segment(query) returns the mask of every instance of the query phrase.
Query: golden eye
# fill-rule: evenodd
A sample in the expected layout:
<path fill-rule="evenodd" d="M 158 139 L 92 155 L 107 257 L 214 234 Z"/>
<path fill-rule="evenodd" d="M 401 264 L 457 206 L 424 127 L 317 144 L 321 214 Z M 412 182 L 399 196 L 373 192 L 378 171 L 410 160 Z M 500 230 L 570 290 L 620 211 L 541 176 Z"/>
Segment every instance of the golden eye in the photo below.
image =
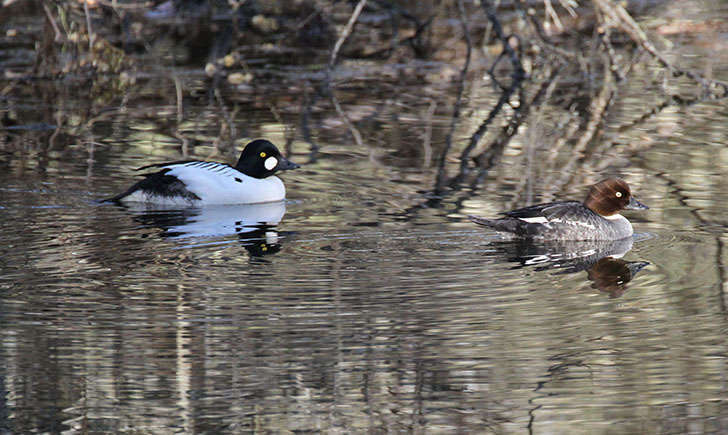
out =
<path fill-rule="evenodd" d="M 265 158 L 266 157 L 266 153 L 265 152 L 261 152 L 260 155 L 261 158 Z"/>
<path fill-rule="evenodd" d="M 616 197 L 620 198 L 622 197 L 622 193 L 620 192 L 616 192 Z"/>

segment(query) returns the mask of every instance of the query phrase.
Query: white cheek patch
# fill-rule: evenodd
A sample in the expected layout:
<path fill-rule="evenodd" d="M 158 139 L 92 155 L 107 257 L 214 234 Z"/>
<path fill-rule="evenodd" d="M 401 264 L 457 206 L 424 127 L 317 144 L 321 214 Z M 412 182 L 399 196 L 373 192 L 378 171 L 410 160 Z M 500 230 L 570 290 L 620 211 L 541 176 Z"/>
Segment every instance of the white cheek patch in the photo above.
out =
<path fill-rule="evenodd" d="M 278 162 L 278 160 L 274 157 L 269 157 L 264 161 L 264 165 L 267 170 L 271 170 L 277 166 Z"/>

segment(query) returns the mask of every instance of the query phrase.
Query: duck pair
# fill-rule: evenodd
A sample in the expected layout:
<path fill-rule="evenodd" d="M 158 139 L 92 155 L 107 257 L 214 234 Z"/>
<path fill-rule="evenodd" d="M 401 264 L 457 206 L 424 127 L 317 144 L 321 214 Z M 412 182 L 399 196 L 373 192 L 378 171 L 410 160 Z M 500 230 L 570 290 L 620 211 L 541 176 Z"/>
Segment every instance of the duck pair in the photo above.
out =
<path fill-rule="evenodd" d="M 191 206 L 225 204 L 247 204 L 280 201 L 285 199 L 285 185 L 275 174 L 280 171 L 298 168 L 300 166 L 285 158 L 271 142 L 259 138 L 247 144 L 235 166 L 219 163 L 194 160 L 156 164 L 145 166 L 138 170 L 157 168 L 161 170 L 146 174 L 144 178 L 122 193 L 108 200 L 119 203 L 141 203 L 174 206 Z M 540 204 L 505 212 L 503 218 L 491 219 L 469 216 L 474 223 L 488 227 L 512 237 L 529 239 L 552 240 L 617 240 L 633 236 L 632 224 L 618 212 L 627 209 L 645 209 L 649 208 L 632 197 L 628 184 L 621 179 L 609 178 L 592 186 L 584 202 L 574 201 L 562 201 Z"/>

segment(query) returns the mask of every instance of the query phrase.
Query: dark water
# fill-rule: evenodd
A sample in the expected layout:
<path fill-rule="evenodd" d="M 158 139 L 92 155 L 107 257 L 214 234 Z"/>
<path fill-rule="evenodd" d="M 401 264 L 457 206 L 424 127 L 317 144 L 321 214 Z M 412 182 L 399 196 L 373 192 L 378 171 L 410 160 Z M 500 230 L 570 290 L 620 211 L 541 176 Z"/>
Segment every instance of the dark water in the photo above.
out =
<path fill-rule="evenodd" d="M 406 215 L 406 206 L 418 201 L 406 177 L 427 176 L 420 171 L 404 173 L 361 157 L 332 154 L 284 176 L 290 193 L 287 204 L 221 207 L 201 210 L 144 212 L 93 203 L 93 199 L 113 193 L 131 181 L 127 168 L 133 165 L 115 144 L 101 149 L 110 164 L 93 168 L 83 160 L 51 159 L 42 177 L 31 163 L 19 163 L 3 176 L 1 220 L 3 383 L 6 428 L 15 431 L 165 432 L 272 431 L 526 431 L 576 431 L 661 432 L 718 432 L 726 429 L 726 374 L 725 228 L 726 170 L 706 171 L 712 153 L 708 145 L 664 148 L 651 157 L 686 162 L 683 189 L 690 201 L 650 172 L 650 157 L 638 160 L 645 168 L 626 174 L 651 210 L 634 218 L 638 238 L 620 246 L 526 247 L 503 242 L 467 222 L 462 213 L 449 213 L 451 204 Z M 467 211 L 487 213 L 502 203 L 499 192 L 485 192 L 471 199 Z M 641 271 L 632 277 L 629 262 L 649 262 Z M 697 212 L 718 223 L 708 226 L 695 220 Z M 265 229 L 244 224 L 252 222 L 280 223 Z M 600 254 L 622 257 L 597 262 Z"/>
<path fill-rule="evenodd" d="M 302 137 L 299 106 L 286 103 L 286 91 L 269 88 L 239 90 L 234 125 L 239 138 L 234 149 L 211 146 L 223 122 L 214 105 L 186 103 L 182 121 L 170 127 L 176 108 L 150 97 L 125 106 L 118 101 L 88 101 L 55 89 L 64 102 L 49 105 L 64 126 L 60 132 L 37 125 L 3 133 L 0 181 L 0 431 L 12 433 L 241 433 L 245 432 L 590 433 L 718 433 L 728 431 L 728 309 L 727 305 L 728 119 L 724 100 L 665 110 L 637 129 L 614 131 L 603 140 L 652 145 L 633 154 L 604 150 L 594 165 L 580 167 L 578 179 L 555 192 L 547 181 L 561 178 L 559 168 L 534 164 L 527 141 L 512 143 L 499 166 L 477 186 L 432 202 L 428 192 L 437 174 L 422 138 L 427 130 L 441 146 L 452 107 L 438 107 L 428 118 L 429 95 L 455 91 L 441 84 L 422 87 L 403 85 L 395 89 L 350 88 L 346 106 L 365 139 L 364 147 L 356 145 L 334 110 L 312 110 L 311 126 L 316 147 Z M 95 202 L 127 187 L 135 178 L 133 167 L 190 156 L 230 162 L 250 137 L 268 137 L 303 167 L 282 175 L 288 190 L 287 203 L 185 210 L 133 210 Z M 467 214 L 492 215 L 507 208 L 557 197 L 581 198 L 588 186 L 606 173 L 623 176 L 650 211 L 628 213 L 637 233 L 633 240 L 602 244 L 527 245 L 507 242 L 467 221 Z M 463 142 L 477 125 L 478 111 L 493 104 L 492 96 L 475 82 L 456 141 Z M 48 101 L 37 89 L 11 108 L 35 123 L 32 113 L 49 110 Z M 638 114 L 639 85 L 609 123 Z M 148 89 L 175 89 L 172 81 L 155 76 L 136 85 Z M 182 72 L 191 93 L 204 80 L 202 70 Z M 548 121 L 524 137 L 538 138 Z M 82 111 L 96 113 L 92 123 Z"/>

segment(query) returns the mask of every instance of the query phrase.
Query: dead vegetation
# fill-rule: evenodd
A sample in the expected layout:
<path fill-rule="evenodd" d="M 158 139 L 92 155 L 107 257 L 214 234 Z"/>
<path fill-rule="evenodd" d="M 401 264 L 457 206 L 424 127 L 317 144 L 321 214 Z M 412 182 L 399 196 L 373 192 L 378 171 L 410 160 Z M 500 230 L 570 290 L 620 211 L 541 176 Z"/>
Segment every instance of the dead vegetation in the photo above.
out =
<path fill-rule="evenodd" d="M 298 114 L 297 126 L 291 126 L 287 148 L 298 137 L 310 144 L 312 161 L 318 148 L 312 114 L 332 107 L 341 121 L 341 135 L 364 149 L 374 146 L 359 130 L 393 104 L 409 107 L 414 115 L 430 123 L 436 113 L 450 118 L 446 130 L 429 127 L 422 134 L 422 146 L 406 151 L 434 168 L 431 189 L 421 206 L 436 206 L 443 197 L 454 195 L 470 196 L 513 147 L 530 163 L 514 195 L 514 203 L 528 200 L 528 178 L 538 177 L 550 190 L 546 197 L 554 196 L 570 183 L 588 184 L 593 174 L 618 169 L 630 156 L 648 149 L 652 143 L 622 143 L 616 136 L 644 124 L 667 107 L 686 106 L 708 99 L 726 97 L 727 85 L 676 61 L 635 20 L 632 13 L 614 0 L 570 1 L 411 1 L 359 0 L 355 2 L 313 1 L 185 1 L 157 2 L 17 0 L 2 9 L 5 16 L 21 13 L 43 19 L 42 31 L 31 33 L 18 26 L 15 38 L 33 48 L 34 57 L 6 66 L 2 97 L 9 103 L 4 115 L 7 124 L 22 122 L 8 116 L 23 86 L 45 80 L 59 80 L 92 90 L 86 123 L 88 129 L 112 101 L 129 100 L 144 76 L 179 64 L 204 70 L 207 92 L 196 97 L 214 108 L 220 120 L 219 145 L 231 144 L 237 138 L 235 89 L 286 87 Z M 637 82 L 649 90 L 641 114 L 607 126 L 627 89 Z M 349 94 L 372 86 L 393 91 L 388 102 L 363 113 Z M 184 79 L 175 75 L 175 92 L 159 95 L 175 108 L 178 125 L 186 119 L 185 102 L 193 99 Z M 475 108 L 470 102 L 485 86 L 492 95 L 493 106 Z M 427 84 L 429 89 L 416 96 L 399 95 L 397 86 Z M 292 124 L 278 103 L 264 102 L 282 123 Z M 186 147 L 195 142 L 182 129 L 172 127 L 172 132 Z M 56 114 L 43 122 L 61 126 L 65 121 Z M 292 73 L 286 73 L 286 64 L 299 67 Z"/>

